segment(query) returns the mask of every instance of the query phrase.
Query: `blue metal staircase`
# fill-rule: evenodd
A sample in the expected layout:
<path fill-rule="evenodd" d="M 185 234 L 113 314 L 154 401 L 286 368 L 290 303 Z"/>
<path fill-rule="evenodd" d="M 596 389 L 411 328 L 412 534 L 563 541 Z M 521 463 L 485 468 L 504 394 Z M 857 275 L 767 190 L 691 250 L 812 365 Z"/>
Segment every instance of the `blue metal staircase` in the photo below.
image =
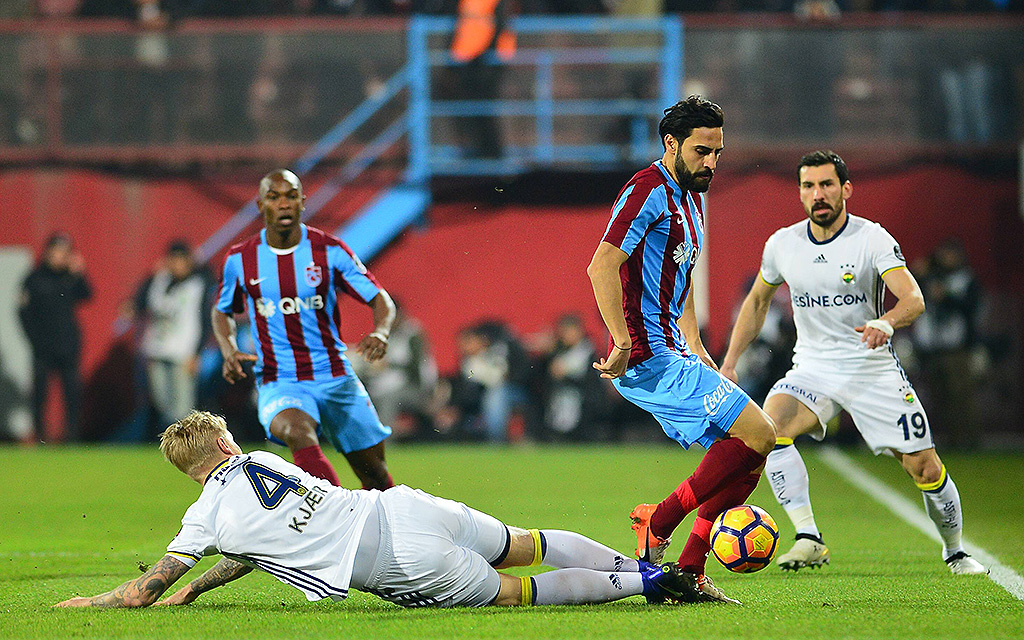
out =
<path fill-rule="evenodd" d="M 453 18 L 417 16 L 410 20 L 407 41 L 408 62 L 385 83 L 384 87 L 352 111 L 291 167 L 301 178 L 345 142 L 376 113 L 403 94 L 407 95 L 407 110 L 382 130 L 307 200 L 305 219 L 314 216 L 403 137 L 408 141 L 408 165 L 398 183 L 387 188 L 355 214 L 351 220 L 334 231 L 364 260 L 370 260 L 411 224 L 422 220 L 431 201 L 430 180 L 434 175 L 517 175 L 533 170 L 562 166 L 586 170 L 614 168 L 627 164 L 634 166 L 661 152 L 654 123 L 660 118 L 662 108 L 676 102 L 683 77 L 683 30 L 680 18 L 520 17 L 510 20 L 510 29 L 523 36 L 553 34 L 567 37 L 598 34 L 646 35 L 660 37 L 661 46 L 567 46 L 520 48 L 512 59 L 502 61 L 488 53 L 483 63 L 535 69 L 532 99 L 445 100 L 434 95 L 432 82 L 437 69 L 458 66 L 445 47 L 456 23 Z M 558 66 L 657 64 L 658 99 L 555 99 L 554 72 Z M 438 120 L 480 117 L 530 117 L 534 122 L 535 142 L 525 146 L 506 145 L 494 158 L 467 157 L 465 150 L 438 140 L 431 134 Z M 569 115 L 581 118 L 611 116 L 629 119 L 629 144 L 571 144 L 558 141 L 554 118 Z M 253 198 L 196 251 L 200 260 L 208 260 L 230 243 L 260 215 Z"/>

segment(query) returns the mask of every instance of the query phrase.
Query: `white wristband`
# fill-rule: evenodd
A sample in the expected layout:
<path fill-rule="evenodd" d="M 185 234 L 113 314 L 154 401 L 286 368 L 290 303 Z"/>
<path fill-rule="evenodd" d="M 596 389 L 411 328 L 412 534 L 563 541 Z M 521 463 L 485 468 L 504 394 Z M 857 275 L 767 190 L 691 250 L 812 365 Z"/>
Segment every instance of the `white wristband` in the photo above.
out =
<path fill-rule="evenodd" d="M 376 338 L 387 345 L 388 339 L 385 335 L 380 332 L 375 331 L 367 335 L 368 337 L 372 337 Z"/>
<path fill-rule="evenodd" d="M 883 332 L 888 336 L 892 337 L 894 333 L 894 327 L 886 320 L 880 318 L 867 321 L 865 326 L 869 328 L 873 328 Z"/>

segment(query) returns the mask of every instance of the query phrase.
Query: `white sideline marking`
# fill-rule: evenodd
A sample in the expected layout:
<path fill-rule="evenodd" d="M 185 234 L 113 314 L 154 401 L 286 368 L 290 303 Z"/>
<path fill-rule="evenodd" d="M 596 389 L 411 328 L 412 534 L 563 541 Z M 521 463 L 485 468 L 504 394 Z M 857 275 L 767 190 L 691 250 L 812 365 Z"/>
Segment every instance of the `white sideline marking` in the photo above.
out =
<path fill-rule="evenodd" d="M 860 467 L 845 454 L 833 447 L 825 447 L 818 451 L 820 459 L 852 484 L 886 507 L 902 520 L 934 540 L 941 542 L 941 538 L 921 505 L 917 505 L 882 482 Z M 1004 565 L 986 550 L 964 538 L 963 545 L 966 551 L 990 570 L 988 577 L 1020 601 L 1024 601 L 1024 578 L 1012 569 Z"/>

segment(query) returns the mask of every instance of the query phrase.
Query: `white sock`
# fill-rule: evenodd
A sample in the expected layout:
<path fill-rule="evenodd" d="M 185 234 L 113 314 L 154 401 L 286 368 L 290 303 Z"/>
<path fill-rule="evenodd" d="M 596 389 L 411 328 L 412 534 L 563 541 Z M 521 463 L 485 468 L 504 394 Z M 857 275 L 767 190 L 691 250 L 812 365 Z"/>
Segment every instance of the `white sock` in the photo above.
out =
<path fill-rule="evenodd" d="M 773 492 L 778 502 L 784 508 L 795 527 L 798 534 L 808 534 L 820 539 L 820 533 L 815 522 L 809 496 L 809 481 L 805 463 L 794 445 L 779 443 L 767 457 L 763 476 L 768 479 Z"/>
<path fill-rule="evenodd" d="M 524 602 L 539 605 L 571 605 L 608 602 L 641 594 L 643 589 L 641 574 L 636 572 L 620 573 L 579 568 L 568 568 L 551 571 L 524 579 Z M 526 590 L 531 590 L 532 594 L 525 593 Z"/>
<path fill-rule="evenodd" d="M 943 541 L 943 558 L 946 559 L 963 550 L 961 539 L 963 522 L 960 497 L 955 484 L 943 465 L 942 476 L 934 489 L 925 489 L 926 486 L 918 485 L 922 492 L 927 513 L 935 525 Z"/>
<path fill-rule="evenodd" d="M 582 568 L 607 572 L 639 572 L 637 560 L 630 558 L 606 546 L 577 533 L 563 530 L 541 530 L 544 549 L 542 563 L 547 566 L 559 568 Z"/>

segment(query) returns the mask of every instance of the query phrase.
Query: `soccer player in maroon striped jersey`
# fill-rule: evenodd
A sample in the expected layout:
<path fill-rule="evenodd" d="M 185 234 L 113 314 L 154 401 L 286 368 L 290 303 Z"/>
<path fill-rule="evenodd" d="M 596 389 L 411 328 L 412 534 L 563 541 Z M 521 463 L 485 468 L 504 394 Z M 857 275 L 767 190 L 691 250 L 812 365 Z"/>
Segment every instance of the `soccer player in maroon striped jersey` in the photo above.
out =
<path fill-rule="evenodd" d="M 389 295 L 342 240 L 300 222 L 305 200 L 299 178 L 289 170 L 277 170 L 266 175 L 260 182 L 258 204 L 266 225 L 260 233 L 230 249 L 225 260 L 218 301 L 212 311 L 213 329 L 224 359 L 223 375 L 230 384 L 246 376 L 241 362 L 252 361 L 257 379 L 259 417 L 269 440 L 289 446 L 297 466 L 338 486 L 338 475 L 320 448 L 318 435 L 323 432 L 346 458 L 364 488 L 385 490 L 394 484 L 386 466 L 383 440 L 392 433 L 389 427 L 382 425 L 362 383 L 358 379 L 343 352 L 347 349 L 339 333 L 338 289 L 372 308 L 375 327 L 355 348 L 371 363 L 384 356 L 396 309 Z M 247 305 L 258 354 L 245 354 L 238 350 L 233 313 L 241 313 Z"/>
<path fill-rule="evenodd" d="M 700 591 L 696 601 L 737 602 L 727 597 L 704 576 L 711 526 L 718 513 L 744 502 L 757 484 L 767 456 L 776 442 L 773 421 L 738 387 L 722 375 L 701 342 L 690 289 L 692 268 L 703 248 L 705 198 L 723 147 L 723 115 L 719 106 L 698 96 L 692 96 L 666 109 L 658 128 L 665 150 L 662 158 L 633 176 L 618 195 L 603 238 L 588 269 L 598 305 L 611 337 L 608 356 L 593 365 L 629 401 L 652 413 L 668 435 L 686 448 L 695 442 L 708 450 L 695 472 L 658 505 L 639 504 L 631 514 L 638 537 L 637 555 L 647 562 L 660 563 L 675 528 L 690 511 L 697 510 L 696 521 L 678 563 L 678 570 L 693 574 Z"/>

